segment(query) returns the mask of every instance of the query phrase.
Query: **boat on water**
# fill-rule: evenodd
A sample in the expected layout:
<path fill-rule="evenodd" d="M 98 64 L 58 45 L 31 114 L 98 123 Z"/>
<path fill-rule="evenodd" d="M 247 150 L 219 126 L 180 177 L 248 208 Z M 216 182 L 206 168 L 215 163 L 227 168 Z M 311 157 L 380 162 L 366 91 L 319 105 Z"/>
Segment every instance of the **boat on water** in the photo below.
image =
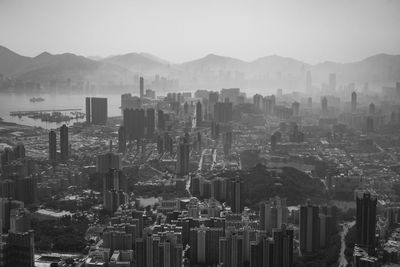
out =
<path fill-rule="evenodd" d="M 45 99 L 41 97 L 36 97 L 38 98 L 34 97 L 32 99 L 31 97 L 29 101 L 32 102 L 43 102 Z"/>

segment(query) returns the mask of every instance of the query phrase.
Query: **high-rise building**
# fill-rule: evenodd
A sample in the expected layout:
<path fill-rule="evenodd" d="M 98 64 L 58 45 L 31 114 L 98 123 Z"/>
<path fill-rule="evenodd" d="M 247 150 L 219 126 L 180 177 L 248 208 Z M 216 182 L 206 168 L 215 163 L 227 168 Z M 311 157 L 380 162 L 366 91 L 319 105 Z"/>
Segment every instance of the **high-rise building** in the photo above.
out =
<path fill-rule="evenodd" d="M 0 222 L 1 232 L 6 234 L 9 230 L 11 225 L 11 213 L 13 209 L 25 208 L 24 207 L 24 203 L 21 201 L 13 200 L 9 198 L 0 198 Z"/>
<path fill-rule="evenodd" d="M 223 147 L 225 156 L 228 156 L 230 153 L 232 146 L 232 132 L 231 131 L 223 133 Z"/>
<path fill-rule="evenodd" d="M 148 137 L 152 137 L 154 135 L 155 127 L 155 110 L 152 108 L 148 108 L 146 112 L 146 133 Z"/>
<path fill-rule="evenodd" d="M 55 162 L 57 158 L 57 147 L 56 132 L 53 130 L 52 129 L 49 133 L 49 160 L 53 162 Z"/>
<path fill-rule="evenodd" d="M 375 241 L 376 221 L 376 210 L 377 200 L 376 196 L 372 195 L 368 192 L 359 192 L 356 197 L 357 213 L 356 220 L 357 240 L 357 244 L 368 248 L 368 253 L 372 253 L 374 250 L 376 245 Z"/>
<path fill-rule="evenodd" d="M 14 153 L 15 159 L 21 159 L 25 158 L 25 148 L 23 144 L 22 143 L 18 143 L 14 148 Z"/>
<path fill-rule="evenodd" d="M 130 93 L 126 93 L 121 95 L 121 110 L 130 109 L 140 109 L 141 107 L 142 100 L 138 97 L 136 96 L 132 96 Z"/>
<path fill-rule="evenodd" d="M 158 131 L 164 131 L 165 129 L 165 119 L 164 112 L 162 110 L 158 110 L 157 119 L 158 123 L 157 124 Z"/>
<path fill-rule="evenodd" d="M 0 242 L 0 261 L 2 262 L 2 266 L 16 266 L 33 267 L 35 266 L 34 255 L 34 233 L 32 229 L 27 232 L 19 233 L 13 232 L 9 232 Z"/>
<path fill-rule="evenodd" d="M 250 267 L 274 267 L 273 262 L 273 256 L 274 242 L 272 238 L 269 238 L 265 235 L 258 235 L 255 241 L 251 241 L 250 244 Z"/>
<path fill-rule="evenodd" d="M 289 267 L 293 266 L 293 245 L 294 231 L 290 229 L 287 229 L 285 223 L 281 228 L 273 230 L 273 238 L 274 242 L 273 251 L 273 267 Z"/>
<path fill-rule="evenodd" d="M 328 115 L 328 101 L 326 97 L 324 96 L 321 101 L 322 115 L 326 115 L 324 116 Z"/>
<path fill-rule="evenodd" d="M 300 103 L 296 101 L 292 103 L 292 112 L 293 116 L 299 116 L 300 112 Z"/>
<path fill-rule="evenodd" d="M 272 230 L 276 228 L 280 228 L 282 224 L 286 224 L 288 216 L 288 209 L 286 203 L 286 199 L 284 198 L 274 197 L 276 198 L 271 198 L 267 201 L 260 204 L 260 227 L 262 231 L 266 231 L 268 233 L 272 233 Z"/>
<path fill-rule="evenodd" d="M 15 160 L 15 156 L 14 151 L 10 148 L 8 147 L 7 146 L 1 154 L 1 165 L 4 171 L 5 166 L 10 163 L 14 160 Z"/>
<path fill-rule="evenodd" d="M 177 151 L 177 156 L 176 173 L 181 176 L 187 175 L 189 172 L 189 167 L 190 162 L 189 160 L 190 148 L 190 144 L 186 142 L 180 142 L 182 143 L 178 144 Z"/>
<path fill-rule="evenodd" d="M 356 112 L 357 108 L 357 95 L 355 91 L 353 91 L 351 95 L 351 112 L 354 112 L 352 113 Z"/>
<path fill-rule="evenodd" d="M 96 163 L 96 171 L 101 174 L 109 173 L 110 169 L 120 169 L 120 160 L 119 155 L 111 152 L 108 152 L 108 153 L 100 155 L 97 156 Z"/>
<path fill-rule="evenodd" d="M 200 126 L 202 123 L 203 116 L 202 109 L 202 105 L 199 100 L 196 104 L 196 126 Z"/>
<path fill-rule="evenodd" d="M 369 114 L 371 115 L 375 114 L 375 104 L 371 102 L 369 105 Z"/>
<path fill-rule="evenodd" d="M 213 228 L 202 226 L 190 229 L 190 237 L 189 241 L 190 251 L 190 264 L 194 266 L 198 265 L 202 265 L 212 266 L 218 264 L 219 256 L 219 239 L 224 236 L 224 232 L 222 228 Z"/>
<path fill-rule="evenodd" d="M 143 99 L 144 95 L 144 78 L 142 77 L 140 77 L 140 99 Z"/>
<path fill-rule="evenodd" d="M 243 199 L 244 189 L 244 182 L 238 177 L 236 177 L 236 178 L 230 181 L 230 191 L 229 189 L 230 195 L 230 201 L 231 209 L 233 213 L 238 214 L 242 213 L 243 207 L 243 203 L 244 197 Z"/>
<path fill-rule="evenodd" d="M 127 191 L 127 182 L 126 177 L 121 170 L 114 169 L 110 169 L 108 173 L 106 173 L 103 177 L 103 192 L 105 192 L 113 189 L 116 190 L 121 190 L 125 192 Z"/>
<path fill-rule="evenodd" d="M 86 121 L 87 123 L 100 124 L 105 124 L 107 120 L 108 113 L 107 106 L 107 98 L 90 97 L 86 97 Z"/>
<path fill-rule="evenodd" d="M 374 132 L 374 121 L 372 117 L 370 116 L 369 115 L 366 119 L 366 132 L 369 133 Z"/>
<path fill-rule="evenodd" d="M 112 214 L 118 209 L 120 205 L 127 203 L 128 199 L 127 195 L 124 191 L 120 190 L 111 189 L 111 190 L 104 192 L 104 198 L 103 202 L 105 210 L 106 210 Z"/>
<path fill-rule="evenodd" d="M 258 94 L 255 94 L 253 97 L 253 102 L 254 106 L 258 109 L 261 109 L 262 108 L 262 104 L 263 96 Z"/>
<path fill-rule="evenodd" d="M 87 123 L 91 123 L 91 99 L 90 97 L 86 97 L 85 99 L 86 115 L 86 121 Z"/>
<path fill-rule="evenodd" d="M 219 261 L 223 266 L 236 267 L 240 267 L 244 266 L 244 257 L 245 259 L 244 250 L 244 240 L 243 235 L 241 235 L 237 232 L 228 232 L 224 238 L 220 238 L 219 243 Z"/>
<path fill-rule="evenodd" d="M 144 138 L 146 121 L 145 120 L 145 113 L 144 109 L 135 109 L 137 110 L 129 109 L 125 109 L 123 112 L 123 123 L 126 131 L 127 137 L 131 140 L 139 139 Z"/>
<path fill-rule="evenodd" d="M 68 128 L 64 123 L 60 128 L 60 151 L 61 159 L 62 161 L 66 161 L 68 159 L 69 153 L 69 145 Z"/>
<path fill-rule="evenodd" d="M 36 202 L 37 198 L 37 178 L 34 176 L 25 176 L 27 177 L 20 178 L 16 180 L 15 193 L 16 199 L 22 201 L 26 204 L 31 204 Z"/>
<path fill-rule="evenodd" d="M 17 209 L 12 209 L 10 213 L 10 231 L 15 233 L 20 232 L 28 232 L 31 228 L 31 216 L 30 212 L 26 209 L 22 208 L 15 208 Z"/>
<path fill-rule="evenodd" d="M 232 119 L 232 102 L 219 102 L 214 105 L 214 120 L 217 122 L 224 122 L 222 123 L 230 122 Z"/>
<path fill-rule="evenodd" d="M 126 131 L 124 126 L 120 126 L 118 132 L 118 152 L 123 153 L 127 152 L 126 151 Z"/>
<path fill-rule="evenodd" d="M 303 253 L 312 253 L 319 249 L 319 206 L 313 205 L 309 202 L 305 205 L 300 206 L 300 248 Z"/>

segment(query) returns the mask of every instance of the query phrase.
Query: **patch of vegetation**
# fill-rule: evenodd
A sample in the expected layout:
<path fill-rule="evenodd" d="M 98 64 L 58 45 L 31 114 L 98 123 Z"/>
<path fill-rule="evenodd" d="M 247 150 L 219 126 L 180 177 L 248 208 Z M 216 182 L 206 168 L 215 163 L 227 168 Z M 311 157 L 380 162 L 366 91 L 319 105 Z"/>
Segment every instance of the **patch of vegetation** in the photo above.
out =
<path fill-rule="evenodd" d="M 71 216 L 65 216 L 57 223 L 51 220 L 40 221 L 36 219 L 32 219 L 32 227 L 35 232 L 35 249 L 39 251 L 69 252 L 80 253 L 84 252 L 87 242 L 84 237 L 87 229 L 88 229 L 88 221 L 84 215 L 75 215 Z"/>
<path fill-rule="evenodd" d="M 315 203 L 318 203 L 325 199 L 325 188 L 322 182 L 318 179 L 313 179 L 305 173 L 294 168 L 289 167 L 285 167 L 277 169 L 269 169 L 265 166 L 261 164 L 257 164 L 255 167 L 246 172 L 242 171 L 234 172 L 226 172 L 219 175 L 219 176 L 232 178 L 232 179 L 238 176 L 242 178 L 244 182 L 244 191 L 245 205 L 249 207 L 257 210 L 259 203 L 275 196 L 287 198 L 287 205 L 297 205 L 301 203 L 305 203 L 308 198 Z"/>

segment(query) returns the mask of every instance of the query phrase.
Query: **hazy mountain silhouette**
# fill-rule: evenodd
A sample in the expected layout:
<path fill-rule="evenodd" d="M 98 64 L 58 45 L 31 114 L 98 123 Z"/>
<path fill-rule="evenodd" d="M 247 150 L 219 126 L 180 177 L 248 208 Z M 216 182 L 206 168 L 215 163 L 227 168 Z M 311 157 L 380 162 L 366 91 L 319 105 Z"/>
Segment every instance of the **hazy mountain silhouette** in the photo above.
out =
<path fill-rule="evenodd" d="M 181 68 L 188 71 L 196 73 L 197 72 L 209 72 L 230 71 L 243 71 L 246 66 L 246 62 L 241 60 L 229 57 L 221 56 L 213 54 L 210 54 L 205 57 L 184 63 L 180 65 Z"/>
<path fill-rule="evenodd" d="M 111 63 L 127 69 L 135 73 L 139 73 L 147 75 L 159 73 L 164 74 L 168 73 L 171 66 L 164 61 L 149 54 L 143 53 L 130 53 L 123 55 L 118 55 L 110 57 L 103 59 L 103 62 Z"/>
<path fill-rule="evenodd" d="M 38 82 L 44 82 L 52 80 L 65 80 L 69 79 L 74 80 L 83 80 L 86 75 L 97 70 L 100 67 L 101 63 L 96 61 L 91 60 L 84 57 L 68 53 L 57 55 L 53 55 L 47 52 L 45 52 L 35 57 L 30 59 L 27 64 L 26 64 L 16 72 L 13 75 L 19 79 Z"/>
<path fill-rule="evenodd" d="M 0 47 L 0 73 L 6 76 L 10 76 L 20 68 L 28 63 L 30 59 L 29 57 L 22 56 L 12 51 L 5 47 L 1 46 Z"/>
<path fill-rule="evenodd" d="M 68 53 L 56 55 L 45 52 L 33 58 L 22 56 L 0 45 L 0 73 L 8 77 L 19 79 L 24 81 L 45 82 L 56 80 L 64 81 L 68 79 L 75 81 L 88 80 L 95 83 L 131 84 L 133 75 L 143 75 L 147 77 L 152 77 L 157 74 L 170 78 L 179 79 L 181 86 L 189 88 L 216 88 L 232 86 L 248 88 L 273 88 L 282 87 L 289 90 L 303 90 L 306 70 L 311 70 L 313 82 L 316 86 L 328 82 L 328 73 L 337 73 L 338 84 L 345 84 L 351 82 L 369 82 L 377 84 L 389 84 L 400 80 L 400 55 L 378 54 L 357 62 L 345 63 L 325 62 L 313 65 L 291 58 L 274 55 L 263 57 L 250 62 L 245 61 L 235 58 L 210 54 L 202 58 L 179 64 L 174 64 L 147 53 L 132 53 L 94 60 L 89 58 Z"/>

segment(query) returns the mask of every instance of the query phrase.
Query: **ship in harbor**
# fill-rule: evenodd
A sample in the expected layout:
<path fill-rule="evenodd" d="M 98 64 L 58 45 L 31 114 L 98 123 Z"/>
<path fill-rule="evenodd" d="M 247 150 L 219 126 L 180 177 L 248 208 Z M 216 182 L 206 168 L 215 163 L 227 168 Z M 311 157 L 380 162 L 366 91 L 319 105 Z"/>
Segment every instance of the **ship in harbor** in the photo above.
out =
<path fill-rule="evenodd" d="M 36 97 L 38 98 L 34 97 L 32 98 L 30 98 L 29 101 L 32 102 L 41 102 L 45 101 L 45 99 L 41 97 Z"/>

